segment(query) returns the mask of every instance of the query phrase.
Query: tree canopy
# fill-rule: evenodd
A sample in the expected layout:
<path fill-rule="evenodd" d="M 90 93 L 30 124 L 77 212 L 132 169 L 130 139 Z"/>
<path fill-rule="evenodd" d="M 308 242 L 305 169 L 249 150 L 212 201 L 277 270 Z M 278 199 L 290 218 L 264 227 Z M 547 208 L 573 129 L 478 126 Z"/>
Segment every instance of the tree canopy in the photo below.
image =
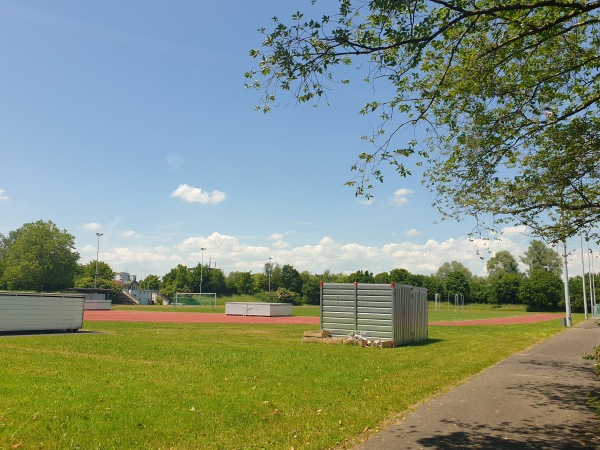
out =
<path fill-rule="evenodd" d="M 564 290 L 564 286 L 559 276 L 551 272 L 544 270 L 533 270 L 529 276 L 523 280 L 520 286 L 520 294 L 524 303 L 533 308 L 551 308 L 556 307 L 563 298 Z"/>
<path fill-rule="evenodd" d="M 61 230 L 51 221 L 46 222 L 40 221 L 25 224 L 20 228 L 10 232 L 7 237 L 0 234 L 1 247 L 0 256 L 0 284 L 11 290 L 53 291 L 73 286 L 73 281 L 78 268 L 77 263 L 79 255 L 74 249 L 74 237 L 65 230 Z"/>
<path fill-rule="evenodd" d="M 518 264 L 516 260 L 512 254 L 508 251 L 504 250 L 498 252 L 487 261 L 486 266 L 487 271 L 490 276 L 500 276 L 507 273 L 518 273 Z"/>
<path fill-rule="evenodd" d="M 558 276 L 562 275 L 562 261 L 558 252 L 546 246 L 543 242 L 536 240 L 532 240 L 528 248 L 520 259 L 522 262 L 528 266 L 528 273 L 539 270 L 543 270 L 551 272 Z"/>
<path fill-rule="evenodd" d="M 463 273 L 466 279 L 469 280 L 472 278 L 472 274 L 470 270 L 466 266 L 460 262 L 456 261 L 446 262 L 441 266 L 438 269 L 436 273 L 437 276 L 443 278 L 447 278 L 451 272 L 459 272 Z"/>
<path fill-rule="evenodd" d="M 379 123 L 364 139 L 373 146 L 361 152 L 353 167 L 356 176 L 348 182 L 359 195 L 370 196 L 374 181 L 383 181 L 388 162 L 402 176 L 409 176 L 411 168 L 404 156 L 425 167 L 424 181 L 434 194 L 434 203 L 444 218 L 476 217 L 475 233 L 494 232 L 506 224 L 524 224 L 549 242 L 559 241 L 582 232 L 600 241 L 596 226 L 600 220 L 600 167 L 597 163 L 600 139 L 600 119 L 596 118 L 600 91 L 600 1 L 552 1 L 430 0 L 339 0 L 337 11 L 307 19 L 302 12 L 295 13 L 287 24 L 275 17 L 273 28 L 259 30 L 264 36 L 262 47 L 249 52 L 258 62 L 258 67 L 246 73 L 247 86 L 263 92 L 259 109 L 268 112 L 280 91 L 288 91 L 300 102 L 319 102 L 336 83 L 350 83 L 345 67 L 356 66 L 360 77 L 373 85 L 374 93 L 383 92 L 382 97 L 367 98 L 362 114 L 377 114 Z"/>
<path fill-rule="evenodd" d="M 117 299 L 119 296 L 123 288 L 121 285 L 116 283 L 114 277 L 115 273 L 110 266 L 110 265 L 102 261 L 91 261 L 86 264 L 79 264 L 74 280 L 74 287 L 81 288 L 90 288 L 95 287 L 110 290 L 109 297 L 111 299 Z"/>

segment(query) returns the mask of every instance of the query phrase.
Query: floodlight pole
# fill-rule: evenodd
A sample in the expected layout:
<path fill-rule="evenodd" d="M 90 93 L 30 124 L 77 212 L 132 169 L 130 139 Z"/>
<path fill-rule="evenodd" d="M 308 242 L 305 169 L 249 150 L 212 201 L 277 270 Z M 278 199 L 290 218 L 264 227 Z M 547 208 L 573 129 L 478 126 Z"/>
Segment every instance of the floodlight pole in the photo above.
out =
<path fill-rule="evenodd" d="M 593 260 L 594 260 L 593 253 L 592 249 L 589 249 L 589 253 L 591 256 L 591 261 L 590 268 L 591 266 L 590 276 L 590 280 L 591 288 L 592 290 L 590 295 L 591 297 L 593 312 L 593 317 L 596 317 L 597 303 L 596 299 L 595 284 L 595 278 Z"/>
<path fill-rule="evenodd" d="M 97 254 L 95 271 L 95 275 L 94 290 L 98 289 L 97 288 L 98 268 L 99 247 L 100 237 L 104 234 L 96 232 L 97 240 Z"/>
<path fill-rule="evenodd" d="M 588 266 L 588 278 L 590 293 L 590 304 L 592 312 L 592 317 L 595 317 L 594 302 L 593 295 L 592 278 L 591 261 L 590 257 L 591 251 L 589 247 L 589 242 L 586 237 L 587 244 Z"/>
<path fill-rule="evenodd" d="M 582 271 L 583 274 L 582 279 L 583 294 L 584 312 L 584 316 L 587 321 L 588 318 L 588 314 L 587 303 L 586 292 L 585 271 L 584 253 L 583 246 L 583 237 L 584 236 L 580 235 L 581 245 L 581 249 Z"/>
<path fill-rule="evenodd" d="M 565 298 L 566 320 L 566 327 L 572 327 L 572 321 L 570 301 L 570 294 L 568 282 L 569 278 L 568 277 L 568 255 L 567 251 L 566 240 L 563 240 L 563 247 L 564 269 L 564 282 Z"/>
<path fill-rule="evenodd" d="M 206 248 L 201 248 L 201 271 L 200 278 L 199 293 L 201 296 L 202 292 L 203 272 L 203 253 Z"/>

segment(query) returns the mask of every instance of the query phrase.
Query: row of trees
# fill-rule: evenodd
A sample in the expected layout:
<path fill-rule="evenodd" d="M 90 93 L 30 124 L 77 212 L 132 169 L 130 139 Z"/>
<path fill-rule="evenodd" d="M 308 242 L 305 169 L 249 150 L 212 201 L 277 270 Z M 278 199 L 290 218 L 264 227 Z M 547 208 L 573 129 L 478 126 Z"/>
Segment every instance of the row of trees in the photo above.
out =
<path fill-rule="evenodd" d="M 265 300 L 309 304 L 319 304 L 320 282 L 369 283 L 386 283 L 406 284 L 428 288 L 429 299 L 433 300 L 436 294 L 440 294 L 444 300 L 453 300 L 455 294 L 462 294 L 467 301 L 478 303 L 503 304 L 525 304 L 532 309 L 555 309 L 564 307 L 564 285 L 561 278 L 562 262 L 559 254 L 539 241 L 533 240 L 526 252 L 518 258 L 528 269 L 524 272 L 520 272 L 518 260 L 508 251 L 497 252 L 487 263 L 487 276 L 475 276 L 461 262 L 455 261 L 444 263 L 436 273 L 431 275 L 413 274 L 402 268 L 375 274 L 367 270 L 359 270 L 350 274 L 325 272 L 320 274 L 312 274 L 306 271 L 300 272 L 292 266 L 266 263 L 261 273 L 235 271 L 225 275 L 222 270 L 204 266 L 202 290 L 206 292 L 215 292 L 221 295 L 242 294 L 255 295 Z M 154 275 L 147 277 L 142 284 L 159 291 L 172 298 L 176 292 L 198 292 L 200 267 L 188 268 L 180 264 L 161 279 Z M 583 281 L 581 275 L 569 279 L 572 311 L 583 311 Z M 596 286 L 600 281 L 600 277 L 595 276 Z M 586 276 L 586 287 L 589 280 Z"/>
<path fill-rule="evenodd" d="M 265 300 L 309 304 L 319 304 L 320 282 L 335 282 L 386 283 L 407 284 L 427 288 L 431 301 L 438 293 L 445 299 L 453 299 L 455 294 L 462 294 L 469 302 L 497 304 L 526 304 L 532 309 L 555 309 L 564 307 L 564 285 L 561 277 L 563 261 L 557 252 L 539 241 L 533 240 L 527 250 L 519 259 L 527 268 L 525 272 L 520 272 L 518 260 L 509 251 L 500 251 L 490 258 L 486 264 L 487 276 L 474 276 L 468 268 L 458 261 L 446 262 L 432 275 L 413 274 L 402 268 L 375 274 L 367 270 L 359 270 L 350 274 L 325 272 L 320 274 L 312 274 L 307 271 L 300 272 L 288 263 L 282 266 L 268 262 L 261 273 L 237 271 L 225 275 L 221 269 L 211 268 L 205 265 L 202 269 L 203 279 L 202 288 L 203 292 L 215 292 L 220 295 L 242 294 L 255 295 Z M 179 265 L 161 278 L 151 274 L 142 281 L 143 285 L 160 291 L 170 298 L 177 292 L 198 292 L 201 271 L 200 265 L 192 268 Z M 570 277 L 571 304 L 574 311 L 583 311 L 582 276 Z M 596 286 L 600 279 L 596 275 Z"/>
<path fill-rule="evenodd" d="M 523 273 L 519 269 L 519 262 L 509 251 L 501 251 L 492 256 L 486 264 L 487 276 L 475 276 L 459 261 L 446 262 L 432 275 L 413 274 L 402 268 L 375 274 L 367 270 L 359 270 L 350 274 L 325 272 L 320 274 L 312 274 L 307 271 L 300 272 L 291 265 L 266 263 L 262 272 L 236 271 L 226 274 L 221 270 L 208 265 L 191 267 L 179 265 L 163 276 L 147 275 L 140 283 L 142 288 L 156 290 L 173 299 L 177 292 L 198 292 L 202 278 L 202 292 L 214 292 L 220 295 L 245 294 L 276 302 L 291 302 L 297 304 L 319 304 L 320 282 L 346 282 L 407 284 L 427 288 L 431 301 L 437 293 L 444 299 L 451 300 L 455 294 L 462 294 L 468 302 L 502 304 L 523 303 L 534 309 L 550 309 L 562 307 L 564 300 L 564 286 L 561 278 L 562 266 L 559 254 L 539 241 L 533 240 L 527 250 L 519 259 L 528 269 Z M 123 287 L 115 282 L 113 269 L 103 261 L 78 264 L 79 255 L 74 250 L 74 237 L 64 230 L 59 230 L 53 222 L 38 221 L 24 225 L 7 236 L 0 235 L 0 289 L 17 290 L 53 291 L 75 287 L 94 287 L 110 289 L 114 299 Z M 572 307 L 574 311 L 583 311 L 583 281 L 581 275 L 569 279 Z M 600 277 L 596 276 L 595 285 L 600 288 Z"/>

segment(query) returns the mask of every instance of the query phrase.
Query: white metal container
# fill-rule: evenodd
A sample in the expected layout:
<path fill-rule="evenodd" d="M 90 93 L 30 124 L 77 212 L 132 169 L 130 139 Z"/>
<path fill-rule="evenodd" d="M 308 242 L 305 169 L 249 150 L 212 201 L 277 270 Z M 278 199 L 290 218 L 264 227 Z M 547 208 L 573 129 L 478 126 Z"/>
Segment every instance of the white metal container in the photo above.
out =
<path fill-rule="evenodd" d="M 47 294 L 31 293 L 5 292 L 0 294 L 0 332 L 23 331 L 60 330 L 78 331 L 83 325 L 83 317 L 85 298 L 85 294 Z"/>
<path fill-rule="evenodd" d="M 255 316 L 265 316 L 269 317 L 282 316 L 292 316 L 292 303 L 273 303 L 251 302 L 227 302 L 225 306 L 225 314 L 228 315 Z"/>

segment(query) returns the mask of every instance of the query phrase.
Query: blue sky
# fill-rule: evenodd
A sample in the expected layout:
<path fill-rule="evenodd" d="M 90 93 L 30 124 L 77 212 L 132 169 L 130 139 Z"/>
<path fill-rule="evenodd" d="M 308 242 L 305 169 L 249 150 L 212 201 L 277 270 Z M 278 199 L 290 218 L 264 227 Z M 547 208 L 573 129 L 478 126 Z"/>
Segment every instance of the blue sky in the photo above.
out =
<path fill-rule="evenodd" d="M 314 273 L 368 270 L 376 273 L 402 267 L 414 273 L 431 274 L 446 261 L 459 260 L 476 274 L 485 275 L 486 244 L 468 242 L 469 222 L 435 224 L 439 218 L 418 175 L 404 180 L 390 173 L 383 184 L 376 187 L 372 201 L 358 200 L 344 182 L 353 177 L 350 168 L 363 148 L 360 136 L 369 132 L 375 123 L 357 113 L 374 89 L 358 79 L 327 94 L 331 106 L 298 105 L 289 97 L 281 97 L 276 108 L 266 115 L 255 111 L 260 92 L 245 90 L 243 73 L 256 67 L 248 52 L 262 43 L 257 28 L 269 26 L 274 15 L 285 19 L 298 9 L 310 11 L 310 2 L 229 1 L 227 10 L 215 2 L 147 0 L 88 2 L 70 0 L 38 1 L 0 0 L 0 164 L 0 233 L 5 234 L 31 221 L 51 220 L 75 236 L 82 264 L 96 259 L 97 233 L 102 233 L 98 256 L 116 271 L 126 271 L 141 277 L 150 273 L 162 276 L 179 263 L 194 267 L 203 258 L 227 272 L 238 270 L 260 271 L 268 259 Z M 519 228 L 507 228 L 501 241 L 493 242 L 490 251 L 510 250 L 517 257 L 525 251 L 529 240 Z M 581 273 L 580 256 L 574 252 L 574 274 Z M 574 251 L 579 242 L 568 243 Z"/>

